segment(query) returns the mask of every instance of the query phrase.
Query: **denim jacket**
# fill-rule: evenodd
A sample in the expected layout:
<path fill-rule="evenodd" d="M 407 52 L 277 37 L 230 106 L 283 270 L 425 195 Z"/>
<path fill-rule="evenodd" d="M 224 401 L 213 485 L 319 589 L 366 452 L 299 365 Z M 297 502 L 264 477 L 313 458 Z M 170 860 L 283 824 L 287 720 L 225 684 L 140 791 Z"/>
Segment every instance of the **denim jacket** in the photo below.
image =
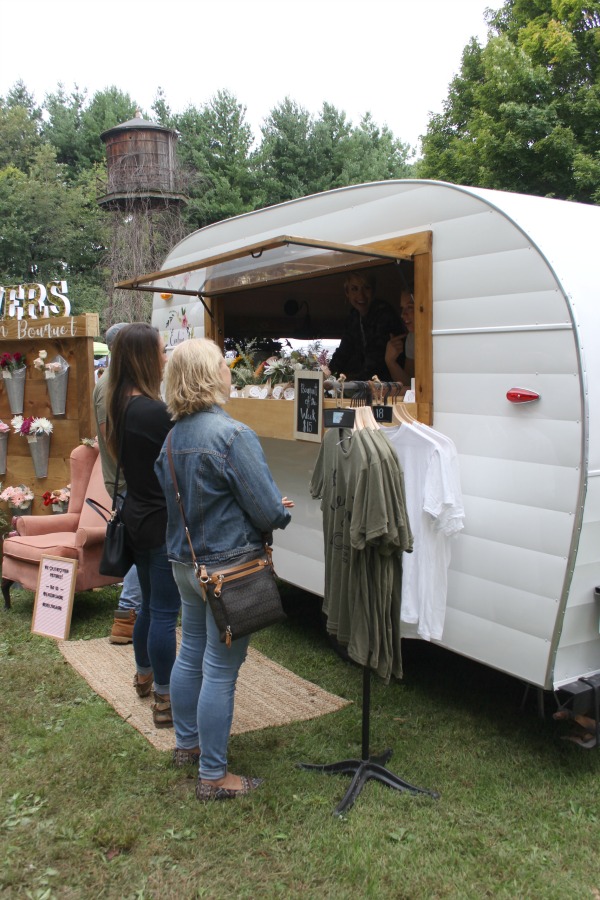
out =
<path fill-rule="evenodd" d="M 277 528 L 285 528 L 292 517 L 283 505 L 281 494 L 273 480 L 257 435 L 249 427 L 232 419 L 223 409 L 216 405 L 178 420 L 171 431 L 171 447 L 174 465 L 190 535 L 198 561 L 207 564 L 228 561 L 255 550 L 259 553 L 264 543 L 263 535 Z M 170 559 L 189 564 L 192 559 L 177 503 L 167 455 L 165 441 L 155 465 L 155 470 L 167 501 L 168 520 L 167 533 L 167 550 Z"/>

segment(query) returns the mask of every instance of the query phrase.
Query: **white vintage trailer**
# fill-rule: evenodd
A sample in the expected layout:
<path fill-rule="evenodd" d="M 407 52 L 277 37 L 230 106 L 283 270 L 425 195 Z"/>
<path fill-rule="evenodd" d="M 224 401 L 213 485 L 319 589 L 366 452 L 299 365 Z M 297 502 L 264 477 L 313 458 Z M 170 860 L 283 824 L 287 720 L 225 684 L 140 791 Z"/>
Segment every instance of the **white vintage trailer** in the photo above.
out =
<path fill-rule="evenodd" d="M 416 380 L 418 417 L 453 439 L 459 452 L 466 526 L 453 545 L 443 646 L 545 689 L 571 688 L 579 678 L 600 672 L 599 608 L 594 591 L 600 583 L 600 290 L 598 274 L 600 207 L 419 180 L 405 180 L 355 186 L 312 196 L 221 222 L 191 234 L 170 252 L 162 272 L 130 280 L 129 285 L 155 290 L 153 322 L 172 343 L 203 332 L 219 340 L 234 333 L 283 335 L 291 332 L 282 309 L 290 297 L 320 337 L 338 337 L 344 313 L 341 280 L 348 269 L 374 267 L 378 286 L 391 302 L 398 297 L 400 278 L 413 280 L 416 309 Z M 283 578 L 319 595 L 324 571 L 320 510 L 306 489 L 319 445 L 292 440 L 290 405 L 283 401 L 235 400 L 228 411 L 252 424 L 262 437 L 272 470 L 282 491 L 296 500 L 292 526 L 276 537 L 278 572 Z M 506 395 L 514 388 L 530 390 L 540 398 L 524 404 L 510 402 Z"/>

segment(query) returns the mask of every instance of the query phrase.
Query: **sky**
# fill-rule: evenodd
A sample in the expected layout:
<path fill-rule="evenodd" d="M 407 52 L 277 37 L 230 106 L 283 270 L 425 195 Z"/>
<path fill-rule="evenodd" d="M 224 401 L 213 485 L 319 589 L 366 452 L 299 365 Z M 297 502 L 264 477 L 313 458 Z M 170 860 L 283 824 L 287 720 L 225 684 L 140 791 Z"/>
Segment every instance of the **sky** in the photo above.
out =
<path fill-rule="evenodd" d="M 20 78 L 39 103 L 61 83 L 69 94 L 76 85 L 91 98 L 96 91 L 114 85 L 129 94 L 147 115 L 160 85 L 173 112 L 182 112 L 189 104 L 199 108 L 220 90 L 228 89 L 246 109 L 246 118 L 256 138 L 269 112 L 287 96 L 316 116 L 326 101 L 345 113 L 354 126 L 367 111 L 379 126 L 387 125 L 397 138 L 418 150 L 419 136 L 425 134 L 430 113 L 441 112 L 451 78 L 459 71 L 462 51 L 472 36 L 485 44 L 488 35 L 483 11 L 501 7 L 501 0 L 295 0 L 104 0 L 97 5 L 78 0 L 0 0 L 2 48 L 0 55 L 0 96 L 4 96 Z"/>

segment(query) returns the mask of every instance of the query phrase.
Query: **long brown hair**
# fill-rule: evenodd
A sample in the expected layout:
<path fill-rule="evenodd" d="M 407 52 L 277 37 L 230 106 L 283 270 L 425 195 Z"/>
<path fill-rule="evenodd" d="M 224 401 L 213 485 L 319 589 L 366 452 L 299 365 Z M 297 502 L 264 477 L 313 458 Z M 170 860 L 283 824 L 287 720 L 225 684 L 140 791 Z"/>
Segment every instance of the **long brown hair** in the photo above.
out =
<path fill-rule="evenodd" d="M 133 390 L 137 390 L 145 396 L 156 400 L 160 400 L 160 388 L 162 373 L 159 356 L 159 335 L 157 329 L 146 323 L 132 323 L 121 329 L 114 340 L 111 350 L 110 364 L 108 368 L 107 402 L 107 445 L 114 458 L 118 458 L 123 431 L 124 414 Z"/>

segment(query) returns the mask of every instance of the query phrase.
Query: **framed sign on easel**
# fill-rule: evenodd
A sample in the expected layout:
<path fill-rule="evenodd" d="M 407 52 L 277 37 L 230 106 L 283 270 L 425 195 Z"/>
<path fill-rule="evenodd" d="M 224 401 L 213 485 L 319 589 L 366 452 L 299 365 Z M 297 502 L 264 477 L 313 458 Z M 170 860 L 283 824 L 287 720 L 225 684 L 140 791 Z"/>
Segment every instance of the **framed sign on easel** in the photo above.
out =
<path fill-rule="evenodd" d="M 31 629 L 32 633 L 65 641 L 69 636 L 77 570 L 77 560 L 51 556 L 43 556 L 40 562 Z"/>

